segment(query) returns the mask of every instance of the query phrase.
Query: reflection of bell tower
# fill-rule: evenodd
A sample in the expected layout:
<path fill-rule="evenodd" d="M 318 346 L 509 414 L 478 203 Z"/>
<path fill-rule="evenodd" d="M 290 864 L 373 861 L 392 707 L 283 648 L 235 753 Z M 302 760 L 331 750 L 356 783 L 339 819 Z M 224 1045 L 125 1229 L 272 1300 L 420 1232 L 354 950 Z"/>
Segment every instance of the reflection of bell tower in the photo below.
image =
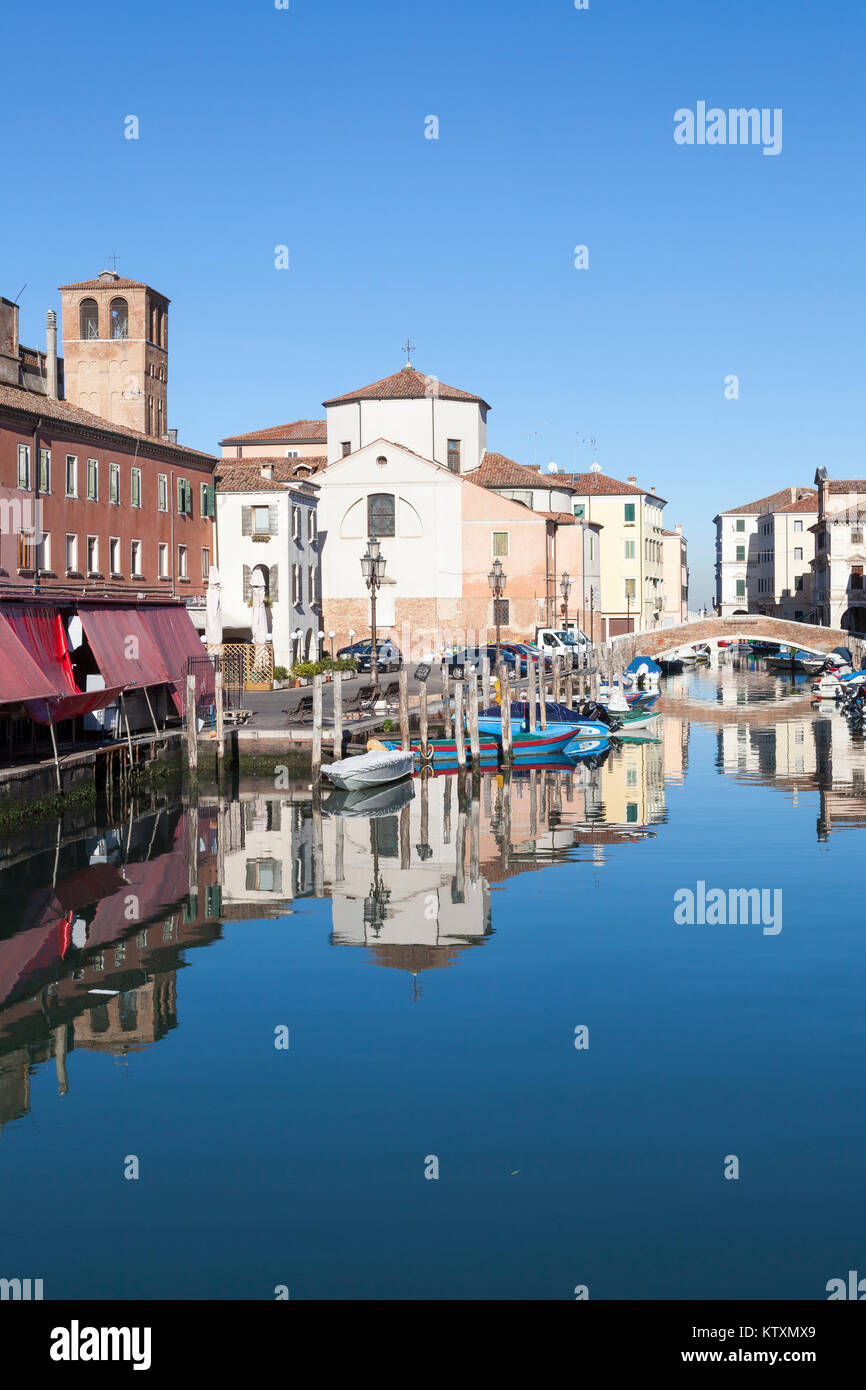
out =
<path fill-rule="evenodd" d="M 104 270 L 97 279 L 61 286 L 65 395 L 67 401 L 112 422 L 158 437 L 166 436 L 167 366 L 167 313 L 169 300 L 143 283 L 120 277 L 116 271 Z"/>

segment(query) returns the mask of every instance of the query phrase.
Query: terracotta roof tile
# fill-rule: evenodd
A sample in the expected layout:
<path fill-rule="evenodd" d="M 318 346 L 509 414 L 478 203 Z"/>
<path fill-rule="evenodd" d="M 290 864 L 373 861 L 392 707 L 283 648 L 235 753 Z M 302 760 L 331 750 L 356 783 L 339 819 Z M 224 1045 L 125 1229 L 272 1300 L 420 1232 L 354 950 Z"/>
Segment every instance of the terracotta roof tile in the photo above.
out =
<path fill-rule="evenodd" d="M 723 511 L 717 514 L 721 516 L 738 515 L 759 515 L 779 510 L 791 503 L 792 487 L 786 487 L 756 501 Z M 793 486 L 797 498 L 815 495 L 815 490 L 805 486 Z"/>
<path fill-rule="evenodd" d="M 293 422 L 243 434 L 229 436 L 220 441 L 221 445 L 246 442 L 267 441 L 291 443 L 326 443 L 326 420 L 306 420 L 302 419 Z"/>
<path fill-rule="evenodd" d="M 446 385 L 435 378 L 426 376 L 407 364 L 401 371 L 354 391 L 327 400 L 322 403 L 326 408 L 333 405 L 367 399 L 403 399 L 431 397 L 443 399 L 477 402 L 490 409 L 489 405 L 480 396 Z"/>
<path fill-rule="evenodd" d="M 781 513 L 817 513 L 818 509 L 818 497 L 816 492 L 806 497 L 801 498 L 784 506 L 775 508 L 774 510 Z"/>
<path fill-rule="evenodd" d="M 282 492 L 289 487 L 308 481 L 327 466 L 327 458 L 291 459 L 262 458 L 237 460 L 219 459 L 215 473 L 217 492 L 277 491 Z M 273 466 L 273 478 L 266 479 L 261 472 L 262 465 Z"/>
<path fill-rule="evenodd" d="M 569 481 L 575 492 L 581 495 L 636 495 L 653 497 L 662 502 L 666 501 L 648 489 L 626 482 L 622 482 L 600 472 L 591 471 L 578 473 L 564 473 L 559 475 Z"/>
<path fill-rule="evenodd" d="M 471 472 L 472 480 L 483 486 L 494 489 L 500 487 L 515 487 L 570 491 L 572 485 L 559 474 L 543 474 L 536 465 L 523 465 L 501 454 L 489 451 L 485 454 L 479 467 Z"/>
<path fill-rule="evenodd" d="M 57 286 L 61 290 L 110 289 L 153 289 L 144 283 L 123 277 L 112 271 L 102 271 L 98 278 Z M 159 298 L 169 302 L 165 296 L 154 290 L 153 293 L 157 294 Z"/>
<path fill-rule="evenodd" d="M 43 419 L 72 424 L 82 428 L 100 431 L 122 439 L 129 439 L 145 443 L 159 450 L 184 456 L 190 456 L 212 463 L 218 462 L 212 455 L 119 425 L 65 401 L 52 399 L 39 392 L 0 384 L 0 405 L 28 412 Z"/>
<path fill-rule="evenodd" d="M 828 491 L 832 494 L 859 493 L 866 492 L 866 480 L 831 480 L 828 484 Z"/>

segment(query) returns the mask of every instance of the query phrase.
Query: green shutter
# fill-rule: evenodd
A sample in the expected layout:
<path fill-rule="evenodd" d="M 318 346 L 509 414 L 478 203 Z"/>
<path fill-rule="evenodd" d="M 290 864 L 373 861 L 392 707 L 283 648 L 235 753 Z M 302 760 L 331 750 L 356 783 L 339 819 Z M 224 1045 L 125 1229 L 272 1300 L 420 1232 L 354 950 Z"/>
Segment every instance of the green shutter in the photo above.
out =
<path fill-rule="evenodd" d="M 214 520 L 216 514 L 215 507 L 215 484 L 211 483 L 207 485 L 207 502 L 208 516 Z"/>

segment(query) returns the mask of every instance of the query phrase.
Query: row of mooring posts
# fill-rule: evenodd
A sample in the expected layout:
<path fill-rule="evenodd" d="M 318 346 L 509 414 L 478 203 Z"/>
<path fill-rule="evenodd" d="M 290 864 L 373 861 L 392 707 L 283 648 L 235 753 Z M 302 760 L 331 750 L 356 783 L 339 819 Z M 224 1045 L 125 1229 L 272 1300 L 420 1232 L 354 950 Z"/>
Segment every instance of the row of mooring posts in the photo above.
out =
<path fill-rule="evenodd" d="M 546 729 L 548 700 L 574 708 L 576 700 L 598 699 L 602 683 L 612 690 L 615 680 L 622 682 L 622 656 L 610 645 L 596 648 L 593 658 L 581 657 L 565 668 L 560 655 L 554 655 L 549 673 L 542 660 L 528 663 L 525 687 L 512 684 L 512 674 L 506 662 L 500 662 L 495 671 L 498 704 L 503 711 L 509 710 L 514 696 L 527 700 L 529 730 Z M 447 664 L 441 663 L 441 697 L 437 709 L 449 734 L 453 735 L 457 768 L 479 767 L 481 738 L 479 730 L 480 710 L 493 708 L 493 673 L 489 659 L 484 658 L 478 671 L 471 671 L 459 679 L 451 677 Z M 411 741 L 411 718 L 416 716 L 422 761 L 426 761 L 430 735 L 431 699 L 426 681 L 420 684 L 416 709 L 410 710 L 407 669 L 403 666 L 399 673 L 396 709 L 401 747 L 408 751 Z M 314 785 L 320 778 L 326 736 L 323 712 L 323 676 L 315 675 L 312 684 L 312 772 Z M 331 753 L 336 760 L 342 757 L 348 707 L 343 698 L 342 673 L 334 672 L 332 681 L 333 721 L 331 732 Z M 514 758 L 511 719 L 502 720 L 502 763 L 509 766 Z M 221 729 L 217 729 L 218 749 L 222 742 Z M 192 735 L 190 731 L 190 753 L 192 761 Z"/>

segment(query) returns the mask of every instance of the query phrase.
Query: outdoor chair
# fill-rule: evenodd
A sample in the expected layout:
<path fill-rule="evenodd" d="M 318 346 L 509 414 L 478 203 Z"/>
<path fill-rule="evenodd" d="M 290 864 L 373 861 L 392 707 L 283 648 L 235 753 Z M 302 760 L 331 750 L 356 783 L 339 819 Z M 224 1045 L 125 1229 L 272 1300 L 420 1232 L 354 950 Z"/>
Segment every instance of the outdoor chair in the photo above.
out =
<path fill-rule="evenodd" d="M 350 719 L 359 719 L 372 711 L 375 702 L 376 692 L 376 687 L 369 684 L 357 688 L 343 706 L 343 717 Z"/>
<path fill-rule="evenodd" d="M 305 694 L 292 706 L 285 708 L 282 712 L 298 722 L 303 723 L 313 718 L 313 694 Z"/>

